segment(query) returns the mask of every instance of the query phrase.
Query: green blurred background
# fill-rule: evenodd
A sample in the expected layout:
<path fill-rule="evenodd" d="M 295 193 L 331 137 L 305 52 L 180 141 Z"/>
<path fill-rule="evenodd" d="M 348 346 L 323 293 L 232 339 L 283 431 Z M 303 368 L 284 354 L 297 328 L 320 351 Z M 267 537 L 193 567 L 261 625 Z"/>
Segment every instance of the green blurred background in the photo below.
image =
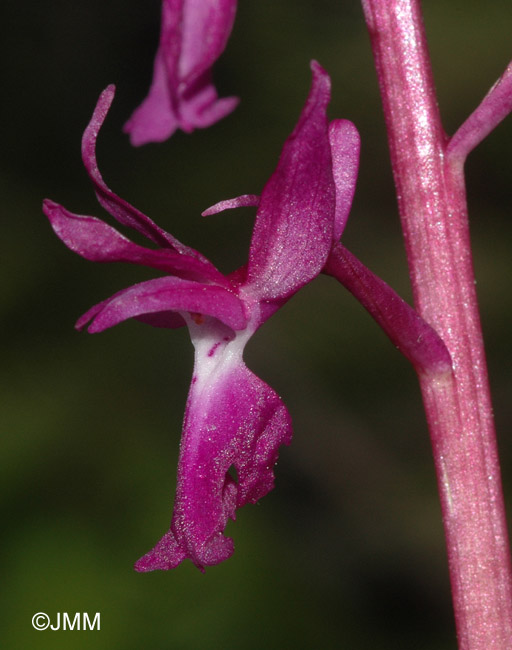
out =
<path fill-rule="evenodd" d="M 95 336 L 73 331 L 74 320 L 94 303 L 151 274 L 140 268 L 91 264 L 68 251 L 53 234 L 39 206 L 46 196 L 79 213 L 102 215 L 80 161 L 80 138 L 101 89 L 114 81 L 119 91 L 98 145 L 100 167 L 109 185 L 183 241 L 206 252 L 222 270 L 229 271 L 245 260 L 254 214 L 248 209 L 202 219 L 199 212 L 220 199 L 261 190 L 302 107 L 310 83 L 309 60 L 316 57 L 333 77 L 331 116 L 353 119 L 362 135 L 361 173 L 344 243 L 410 300 L 410 293 L 378 93 L 368 40 L 359 3 L 333 0 L 241 0 L 232 40 L 214 72 L 221 95 L 239 94 L 242 103 L 232 115 L 208 130 L 176 135 L 167 143 L 132 149 L 120 127 L 147 92 L 159 28 L 159 0 L 3 1 L 0 13 L 3 27 L 0 174 L 3 243 L 1 284 L 2 340 L 0 477 L 2 513 L 0 640 L 2 648 L 133 650 L 315 649 L 319 648 L 440 650 L 456 648 L 440 515 L 426 427 L 414 372 L 350 295 L 325 276 L 303 290 L 255 336 L 247 351 L 248 365 L 280 393 L 292 414 L 296 439 L 280 456 L 275 490 L 256 507 L 246 507 L 228 527 L 237 547 L 232 559 L 201 574 L 188 563 L 171 572 L 137 575 L 131 565 L 168 529 L 182 416 L 191 372 L 192 350 L 186 331 L 160 331 L 132 321 Z M 512 120 L 507 121 L 471 155 L 467 169 L 475 263 L 508 503 L 512 518 L 511 293 L 510 289 Z M 508 0 L 429 0 L 424 8 L 445 129 L 452 133 L 503 70 L 509 58 L 512 12 Z M 101 631 L 34 631 L 30 619 L 36 612 L 101 613 Z"/>

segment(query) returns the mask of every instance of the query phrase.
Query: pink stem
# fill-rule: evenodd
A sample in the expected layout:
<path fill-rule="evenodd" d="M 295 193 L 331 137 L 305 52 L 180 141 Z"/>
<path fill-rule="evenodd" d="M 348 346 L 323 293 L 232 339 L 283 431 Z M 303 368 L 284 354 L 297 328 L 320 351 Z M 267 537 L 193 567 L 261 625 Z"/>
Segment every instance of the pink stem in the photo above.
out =
<path fill-rule="evenodd" d="M 416 307 L 421 316 L 436 330 L 446 345 L 453 361 L 453 374 L 419 373 L 420 382 L 432 443 L 441 501 L 458 638 L 460 650 L 510 650 L 512 646 L 512 576 L 497 448 L 471 258 L 462 156 L 446 156 L 448 139 L 442 128 L 434 89 L 419 0 L 361 0 L 371 39 L 387 125 L 392 164 Z"/>

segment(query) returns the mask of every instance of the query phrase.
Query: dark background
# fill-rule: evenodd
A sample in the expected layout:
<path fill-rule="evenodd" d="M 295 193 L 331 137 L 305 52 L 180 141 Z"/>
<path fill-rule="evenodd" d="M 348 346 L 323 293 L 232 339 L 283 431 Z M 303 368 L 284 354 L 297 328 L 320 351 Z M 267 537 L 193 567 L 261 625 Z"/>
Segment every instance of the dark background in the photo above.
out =
<path fill-rule="evenodd" d="M 76 212 L 102 216 L 80 160 L 80 139 L 101 89 L 114 81 L 119 91 L 98 145 L 99 165 L 109 186 L 183 241 L 203 251 L 226 272 L 245 260 L 254 214 L 248 209 L 202 219 L 199 212 L 218 200 L 261 190 L 303 105 L 310 84 L 309 59 L 316 58 L 331 73 L 334 90 L 329 116 L 353 119 L 362 136 L 361 173 L 344 243 L 409 300 L 410 293 L 378 91 L 361 9 L 357 2 L 326 0 L 241 0 L 233 35 L 214 73 L 221 95 L 239 94 L 242 103 L 233 114 L 208 130 L 176 135 L 164 144 L 133 149 L 120 128 L 147 92 L 159 30 L 159 0 L 3 1 L 1 19 L 0 185 L 2 211 L 1 336 L 1 579 L 0 636 L 3 648 L 139 650 L 315 649 L 319 648 L 441 650 L 456 648 L 440 515 L 427 432 L 414 372 L 360 307 L 336 282 L 323 276 L 302 291 L 256 335 L 247 350 L 247 364 L 281 394 L 294 418 L 295 442 L 281 452 L 275 490 L 256 507 L 246 507 L 228 527 L 237 547 L 232 559 L 201 574 L 188 562 L 174 571 L 137 575 L 131 566 L 167 529 L 171 513 L 181 421 L 191 372 L 192 350 L 186 331 L 161 331 L 132 321 L 98 335 L 74 332 L 73 322 L 94 303 L 131 284 L 154 275 L 143 269 L 120 265 L 94 265 L 69 252 L 53 234 L 39 206 L 47 196 Z M 467 167 L 469 204 L 477 279 L 509 511 L 512 507 L 511 297 L 510 286 L 512 120 L 507 120 L 471 155 Z M 430 0 L 423 4 L 445 129 L 452 134 L 504 69 L 509 58 L 512 14 L 508 1 Z M 101 613 L 101 632 L 36 632 L 29 621 L 36 612 Z"/>

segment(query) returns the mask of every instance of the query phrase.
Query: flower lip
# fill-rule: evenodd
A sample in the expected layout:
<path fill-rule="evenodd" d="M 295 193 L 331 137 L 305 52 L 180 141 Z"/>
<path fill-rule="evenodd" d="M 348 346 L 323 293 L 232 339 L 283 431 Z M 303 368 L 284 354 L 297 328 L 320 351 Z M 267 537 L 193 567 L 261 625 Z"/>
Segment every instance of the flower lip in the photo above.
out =
<path fill-rule="evenodd" d="M 236 509 L 248 503 L 255 503 L 272 489 L 274 484 L 273 470 L 280 445 L 289 443 L 291 439 L 291 423 L 289 415 L 282 401 L 268 385 L 248 370 L 241 358 L 243 332 L 225 343 L 225 329 L 211 320 L 191 330 L 196 349 L 196 362 L 186 410 L 180 456 L 176 498 L 171 528 L 151 551 L 138 561 L 135 567 L 138 571 L 175 568 L 184 558 L 189 558 L 201 569 L 218 563 L 228 558 L 233 553 L 233 541 L 222 534 L 229 519 L 234 519 Z M 220 343 L 211 356 L 212 340 Z M 230 467 L 236 468 L 236 481 L 230 473 Z"/>

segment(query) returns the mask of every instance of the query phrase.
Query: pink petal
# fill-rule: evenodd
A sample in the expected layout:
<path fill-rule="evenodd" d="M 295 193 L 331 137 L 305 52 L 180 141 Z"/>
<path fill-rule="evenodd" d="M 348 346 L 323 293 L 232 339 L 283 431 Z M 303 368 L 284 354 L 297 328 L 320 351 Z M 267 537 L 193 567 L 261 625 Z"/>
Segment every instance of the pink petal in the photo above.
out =
<path fill-rule="evenodd" d="M 153 80 L 148 94 L 141 104 L 136 108 L 132 115 L 123 127 L 123 132 L 130 134 L 130 141 L 133 146 L 139 146 L 151 142 L 162 142 L 169 138 L 179 127 L 179 119 L 175 110 L 169 88 L 170 83 L 162 49 L 158 49 L 155 59 L 153 73 Z"/>
<path fill-rule="evenodd" d="M 248 273 L 248 281 L 252 291 L 261 299 L 285 298 L 318 275 L 325 263 L 332 241 L 335 204 L 335 191 L 331 166 L 331 152 L 329 143 L 326 110 L 330 97 L 330 80 L 327 74 L 317 63 L 312 62 L 313 82 L 305 107 L 293 132 L 284 145 L 277 168 L 262 192 L 250 249 Z"/>
<path fill-rule="evenodd" d="M 195 83 L 184 91 L 180 98 L 179 109 L 179 127 L 185 132 L 189 133 L 198 128 L 206 128 L 228 115 L 238 105 L 239 101 L 236 97 L 219 98 L 216 90 L 212 82 L 210 73 L 204 73 L 206 74 Z"/>
<path fill-rule="evenodd" d="M 351 207 L 354 194 L 358 171 L 360 146 L 360 138 L 357 129 L 349 120 L 333 120 L 329 126 L 329 137 L 332 159 L 332 168 L 336 193 L 335 221 L 333 235 L 334 242 L 339 240 L 345 227 Z"/>
<path fill-rule="evenodd" d="M 202 212 L 202 216 L 210 216 L 228 209 L 233 209 L 241 207 L 247 207 L 258 206 L 260 199 L 259 195 L 246 194 L 241 196 L 219 202 L 211 206 Z"/>
<path fill-rule="evenodd" d="M 76 325 L 76 329 L 82 329 L 88 322 L 92 321 L 88 328 L 89 333 L 100 332 L 130 318 L 144 316 L 148 314 L 183 311 L 213 316 L 235 330 L 243 329 L 247 322 L 242 303 L 236 295 L 221 287 L 214 285 L 209 285 L 174 277 L 163 277 L 134 285 L 117 293 L 110 298 L 96 305 L 80 318 Z"/>
<path fill-rule="evenodd" d="M 134 316 L 135 320 L 158 328 L 177 329 L 186 325 L 185 321 L 179 313 L 171 311 L 147 313 Z M 81 330 L 109 303 L 110 298 L 99 303 L 94 306 L 78 319 L 75 325 L 76 330 Z"/>
<path fill-rule="evenodd" d="M 179 76 L 188 86 L 196 80 L 209 71 L 224 50 L 233 27 L 237 5 L 237 0 L 184 0 L 183 7 L 182 42 L 179 63 Z"/>
<path fill-rule="evenodd" d="M 208 263 L 208 260 L 197 251 L 186 246 L 158 226 L 149 218 L 111 191 L 105 183 L 99 171 L 96 158 L 96 142 L 99 131 L 105 119 L 114 97 L 115 88 L 112 84 L 104 90 L 99 99 L 90 122 L 84 132 L 82 140 L 82 158 L 87 172 L 94 185 L 99 203 L 119 222 L 138 231 L 160 246 L 170 248 L 179 253 L 184 253 Z"/>
<path fill-rule="evenodd" d="M 126 238 L 116 230 L 95 217 L 74 214 L 50 200 L 44 200 L 43 211 L 49 219 L 55 233 L 72 251 L 91 261 L 100 262 L 125 262 L 147 266 L 188 279 L 200 281 L 212 281 L 227 287 L 228 282 L 224 276 L 211 265 L 188 255 L 174 252 L 168 248 L 153 250 L 137 245 Z"/>
<path fill-rule="evenodd" d="M 227 559 L 233 553 L 233 542 L 223 534 L 228 518 L 235 519 L 235 509 L 249 503 L 255 503 L 274 487 L 273 467 L 276 463 L 279 445 L 290 443 L 292 433 L 289 414 L 277 394 L 265 383 L 248 370 L 242 361 L 238 339 L 227 341 L 206 337 L 206 345 L 196 345 L 196 364 L 186 411 L 179 464 L 177 490 L 171 528 L 151 551 L 138 561 L 135 567 L 139 572 L 173 568 L 188 557 L 201 569 Z M 228 472 L 233 466 L 236 471 L 236 478 Z"/>

